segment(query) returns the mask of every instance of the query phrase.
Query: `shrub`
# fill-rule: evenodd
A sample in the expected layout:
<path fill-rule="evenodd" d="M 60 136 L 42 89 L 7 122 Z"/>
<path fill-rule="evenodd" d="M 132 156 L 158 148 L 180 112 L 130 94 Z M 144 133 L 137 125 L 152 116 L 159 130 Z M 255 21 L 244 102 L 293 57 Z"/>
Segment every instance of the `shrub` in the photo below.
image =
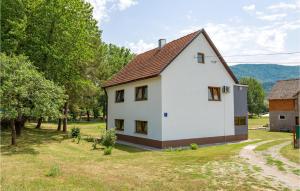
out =
<path fill-rule="evenodd" d="M 57 165 L 53 165 L 50 169 L 48 173 L 47 172 L 46 176 L 51 177 L 55 177 L 59 175 L 60 173 L 60 167 Z"/>
<path fill-rule="evenodd" d="M 101 144 L 106 147 L 113 147 L 115 144 L 117 138 L 116 136 L 115 129 L 111 129 L 104 131 L 101 137 Z"/>
<path fill-rule="evenodd" d="M 79 144 L 81 139 L 81 135 L 79 134 L 77 137 L 77 144 Z"/>
<path fill-rule="evenodd" d="M 98 139 L 94 138 L 93 140 L 93 144 L 92 145 L 93 149 L 96 149 L 97 148 L 97 144 L 99 144 L 99 143 Z"/>
<path fill-rule="evenodd" d="M 104 155 L 111 155 L 112 151 L 112 148 L 114 147 L 108 146 L 110 147 L 105 147 L 104 150 Z"/>
<path fill-rule="evenodd" d="M 190 143 L 190 148 L 193 150 L 197 150 L 198 149 L 198 145 L 194 143 L 192 143 L 191 145 Z"/>
<path fill-rule="evenodd" d="M 80 128 L 76 127 L 73 127 L 71 130 L 71 137 L 74 138 L 78 138 L 76 137 L 80 136 Z"/>

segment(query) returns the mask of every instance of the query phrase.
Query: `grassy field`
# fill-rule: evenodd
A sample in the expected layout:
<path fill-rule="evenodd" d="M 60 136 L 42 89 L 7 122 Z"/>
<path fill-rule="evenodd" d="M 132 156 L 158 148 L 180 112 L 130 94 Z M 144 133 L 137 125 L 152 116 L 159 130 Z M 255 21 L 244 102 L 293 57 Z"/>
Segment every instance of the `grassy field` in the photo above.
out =
<path fill-rule="evenodd" d="M 262 127 L 264 125 L 269 124 L 269 117 L 260 117 L 254 116 L 253 118 L 249 118 L 248 121 L 248 125 L 249 129 L 254 129 L 260 127 Z"/>
<path fill-rule="evenodd" d="M 103 155 L 102 148 L 92 150 L 92 143 L 83 140 L 78 144 L 64 134 L 56 131 L 56 124 L 43 124 L 42 130 L 36 130 L 29 124 L 18 141 L 18 147 L 10 147 L 10 132 L 4 130 L 1 134 L 1 185 L 0 190 L 118 190 L 238 190 L 281 190 L 285 188 L 277 186 L 268 180 L 257 176 L 258 170 L 250 167 L 237 156 L 242 147 L 253 142 L 248 142 L 202 147 L 196 150 L 152 151 L 146 151 L 126 146 L 117 145 L 110 156 Z M 99 136 L 106 125 L 102 123 L 92 122 L 90 123 L 74 123 L 69 125 L 69 129 L 74 126 L 80 127 L 83 135 Z M 249 139 L 273 139 L 290 138 L 290 133 L 273 133 L 260 130 L 249 130 Z"/>
<path fill-rule="evenodd" d="M 283 156 L 296 163 L 300 164 L 300 151 L 299 149 L 297 150 L 296 151 L 291 143 L 290 145 L 288 145 L 284 147 L 280 150 L 280 152 Z"/>

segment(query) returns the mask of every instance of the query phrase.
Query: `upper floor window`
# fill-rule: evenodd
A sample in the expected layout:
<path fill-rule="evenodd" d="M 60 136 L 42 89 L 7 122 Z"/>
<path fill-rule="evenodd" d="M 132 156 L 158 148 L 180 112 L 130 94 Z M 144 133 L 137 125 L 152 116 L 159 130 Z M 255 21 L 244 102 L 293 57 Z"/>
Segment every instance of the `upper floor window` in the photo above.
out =
<path fill-rule="evenodd" d="M 149 87 L 145 86 L 142 86 L 140 87 L 136 87 L 135 90 L 135 100 L 138 101 L 147 100 L 148 96 L 148 92 L 147 88 Z"/>
<path fill-rule="evenodd" d="M 122 119 L 115 119 L 115 126 L 116 130 L 123 131 L 124 131 L 124 120 Z"/>
<path fill-rule="evenodd" d="M 220 88 L 221 87 L 208 87 L 208 100 L 211 101 L 221 101 Z"/>
<path fill-rule="evenodd" d="M 202 53 L 198 52 L 197 55 L 197 63 L 204 63 L 205 62 L 204 57 L 204 53 Z"/>
<path fill-rule="evenodd" d="M 124 102 L 124 90 L 117 90 L 115 96 L 115 102 L 117 103 L 121 102 Z"/>
<path fill-rule="evenodd" d="M 136 133 L 147 134 L 148 130 L 147 132 L 148 128 L 148 122 L 146 121 L 140 121 L 136 120 L 135 123 L 136 127 L 135 125 L 135 131 Z"/>

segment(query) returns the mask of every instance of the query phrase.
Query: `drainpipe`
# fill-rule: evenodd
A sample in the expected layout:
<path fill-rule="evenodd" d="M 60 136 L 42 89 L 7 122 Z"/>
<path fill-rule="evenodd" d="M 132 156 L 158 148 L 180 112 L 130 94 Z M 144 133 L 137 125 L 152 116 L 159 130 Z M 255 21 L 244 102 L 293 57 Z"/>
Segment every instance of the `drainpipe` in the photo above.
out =
<path fill-rule="evenodd" d="M 105 105 L 104 103 L 105 111 L 105 117 L 106 115 L 105 119 L 106 127 L 106 131 L 108 128 L 108 123 L 107 125 L 108 119 L 108 97 L 107 92 L 105 88 L 103 88 L 105 93 Z"/>

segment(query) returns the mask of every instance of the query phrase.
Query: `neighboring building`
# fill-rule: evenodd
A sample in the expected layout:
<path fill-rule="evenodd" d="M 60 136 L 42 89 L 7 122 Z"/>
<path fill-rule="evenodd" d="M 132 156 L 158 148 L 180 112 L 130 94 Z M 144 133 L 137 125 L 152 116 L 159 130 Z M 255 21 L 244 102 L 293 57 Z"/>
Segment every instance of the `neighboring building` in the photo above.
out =
<path fill-rule="evenodd" d="M 290 131 L 294 128 L 296 124 L 299 124 L 299 118 L 300 96 L 300 78 L 298 79 L 280 80 L 274 85 L 269 95 L 269 101 L 270 123 L 270 131 Z"/>
<path fill-rule="evenodd" d="M 188 145 L 192 143 L 203 144 L 245 140 L 248 136 L 247 97 L 247 86 L 239 85 L 237 80 L 205 31 L 202 29 L 166 44 L 166 39 L 160 39 L 158 47 L 137 56 L 108 82 L 104 86 L 108 99 L 107 124 L 108 128 L 116 128 L 119 140 L 161 148 L 181 146 Z"/>

